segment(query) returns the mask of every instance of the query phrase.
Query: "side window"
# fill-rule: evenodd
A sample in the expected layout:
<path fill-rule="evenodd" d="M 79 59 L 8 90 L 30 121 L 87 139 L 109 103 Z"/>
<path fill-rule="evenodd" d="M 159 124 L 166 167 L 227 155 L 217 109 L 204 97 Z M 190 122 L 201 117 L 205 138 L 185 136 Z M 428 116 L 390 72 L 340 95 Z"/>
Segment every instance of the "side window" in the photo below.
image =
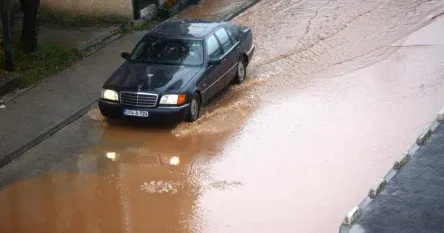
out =
<path fill-rule="evenodd" d="M 207 44 L 207 50 L 209 58 L 217 58 L 223 55 L 222 54 L 221 48 L 215 36 L 214 35 L 210 35 L 212 36 L 209 36 L 206 42 Z"/>
<path fill-rule="evenodd" d="M 234 44 L 232 42 L 231 38 L 230 38 L 228 33 L 227 32 L 224 28 L 218 29 L 215 33 L 222 45 L 224 52 L 226 52 L 231 49 Z"/>
<path fill-rule="evenodd" d="M 239 41 L 238 40 L 232 33 L 229 29 L 227 31 L 231 40 L 233 44 L 235 44 Z"/>

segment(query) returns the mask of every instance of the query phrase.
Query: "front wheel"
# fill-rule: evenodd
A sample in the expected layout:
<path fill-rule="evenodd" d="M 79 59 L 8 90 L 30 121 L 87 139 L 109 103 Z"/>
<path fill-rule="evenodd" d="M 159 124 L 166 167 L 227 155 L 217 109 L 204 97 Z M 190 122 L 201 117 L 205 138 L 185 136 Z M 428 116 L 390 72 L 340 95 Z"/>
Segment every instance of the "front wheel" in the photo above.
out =
<path fill-rule="evenodd" d="M 195 94 L 194 92 L 192 101 L 191 101 L 189 110 L 185 120 L 187 122 L 194 122 L 199 118 L 201 103 L 199 95 L 196 92 Z"/>
<path fill-rule="evenodd" d="M 99 107 L 100 113 L 101 111 L 102 116 L 108 119 L 113 119 L 118 118 L 118 115 L 113 114 L 107 111 L 103 110 L 100 108 Z"/>
<path fill-rule="evenodd" d="M 241 57 L 238 64 L 236 76 L 234 80 L 235 83 L 238 84 L 242 84 L 240 83 L 244 82 L 246 75 L 246 70 L 247 64 L 245 58 Z"/>

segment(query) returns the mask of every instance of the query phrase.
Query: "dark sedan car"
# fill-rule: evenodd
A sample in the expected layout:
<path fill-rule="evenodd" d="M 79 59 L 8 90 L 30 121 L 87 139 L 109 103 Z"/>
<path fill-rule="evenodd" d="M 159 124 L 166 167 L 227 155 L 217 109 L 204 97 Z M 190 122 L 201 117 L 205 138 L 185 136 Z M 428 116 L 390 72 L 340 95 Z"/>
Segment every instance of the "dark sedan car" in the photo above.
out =
<path fill-rule="evenodd" d="M 242 83 L 246 76 L 246 69 L 253 55 L 255 49 L 251 28 L 240 26 L 236 26 L 226 22 L 221 22 L 198 20 L 183 20 L 175 19 L 166 21 L 145 35 L 139 42 L 131 53 L 122 53 L 122 57 L 127 60 L 111 76 L 103 86 L 99 107 L 101 112 L 105 117 L 112 118 L 126 116 L 152 119 L 156 118 L 162 120 L 170 117 L 174 120 L 192 122 L 198 119 L 201 106 L 230 83 Z"/>

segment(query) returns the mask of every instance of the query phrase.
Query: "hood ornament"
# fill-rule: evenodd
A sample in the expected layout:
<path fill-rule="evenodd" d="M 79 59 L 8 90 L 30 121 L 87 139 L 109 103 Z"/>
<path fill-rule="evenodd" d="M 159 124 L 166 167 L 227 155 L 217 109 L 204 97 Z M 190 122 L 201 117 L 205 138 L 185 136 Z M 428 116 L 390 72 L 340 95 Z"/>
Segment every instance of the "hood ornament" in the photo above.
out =
<path fill-rule="evenodd" d="M 143 84 L 137 86 L 138 91 L 142 91 L 141 90 L 143 86 Z"/>

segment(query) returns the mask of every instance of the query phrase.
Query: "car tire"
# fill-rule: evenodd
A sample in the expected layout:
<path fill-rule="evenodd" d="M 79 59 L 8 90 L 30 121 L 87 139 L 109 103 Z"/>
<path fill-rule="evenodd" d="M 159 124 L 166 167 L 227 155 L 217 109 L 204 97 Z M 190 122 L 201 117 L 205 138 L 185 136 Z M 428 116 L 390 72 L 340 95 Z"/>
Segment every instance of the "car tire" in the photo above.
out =
<path fill-rule="evenodd" d="M 243 83 L 246 77 L 247 62 L 246 61 L 244 57 L 241 57 L 238 64 L 236 76 L 234 80 L 234 83 L 239 84 Z"/>
<path fill-rule="evenodd" d="M 191 100 L 189 109 L 187 115 L 185 119 L 186 122 L 195 122 L 199 117 L 201 105 L 200 95 L 199 97 L 198 93 L 194 93 L 193 95 L 193 99 Z"/>
<path fill-rule="evenodd" d="M 112 114 L 99 108 L 100 111 L 102 115 L 103 116 L 108 119 L 114 119 L 119 117 L 117 116 Z"/>

